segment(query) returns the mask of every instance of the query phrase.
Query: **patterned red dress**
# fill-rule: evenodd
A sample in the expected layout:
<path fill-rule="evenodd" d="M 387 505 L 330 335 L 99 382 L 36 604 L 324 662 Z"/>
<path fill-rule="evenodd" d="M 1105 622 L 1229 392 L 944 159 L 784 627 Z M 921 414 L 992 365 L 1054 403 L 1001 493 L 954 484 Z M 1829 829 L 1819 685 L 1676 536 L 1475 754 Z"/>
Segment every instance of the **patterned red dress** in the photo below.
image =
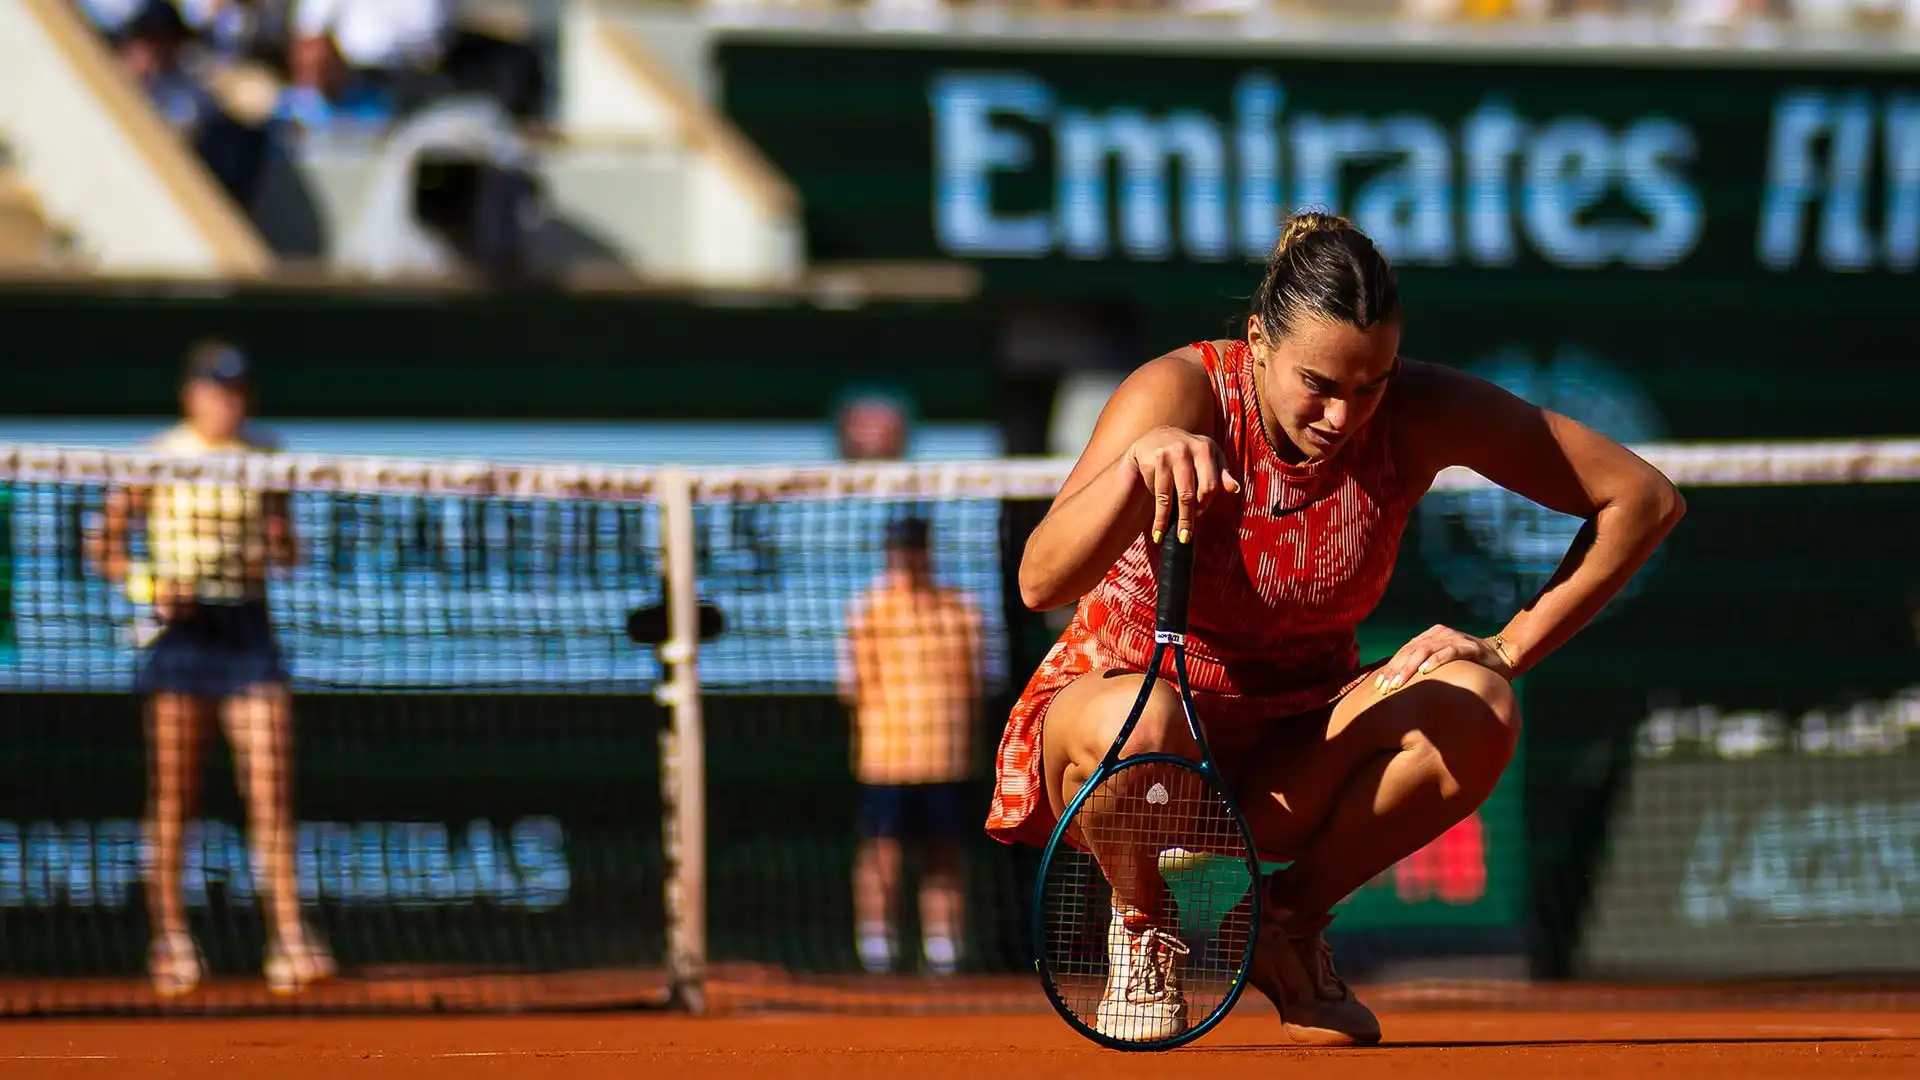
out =
<path fill-rule="evenodd" d="M 1332 458 L 1296 465 L 1284 463 L 1269 444 L 1256 404 L 1249 348 L 1242 341 L 1222 351 L 1198 342 L 1223 419 L 1221 449 L 1242 491 L 1220 494 L 1196 528 L 1187 648 L 1190 683 L 1200 718 L 1223 769 L 1284 719 L 1330 706 L 1366 674 L 1359 664 L 1355 628 L 1378 604 L 1390 580 L 1411 505 L 1396 474 L 1391 411 L 1385 404 Z M 996 787 L 985 828 L 998 840 L 1044 846 L 1055 823 L 1043 780 L 1042 723 L 1053 696 L 1083 673 L 1104 670 L 1143 671 L 1153 646 L 1157 560 L 1143 535 L 1079 603 L 1071 622 L 1031 679 L 1011 712 L 998 750 Z M 1170 656 L 1161 675 L 1173 679 Z"/>

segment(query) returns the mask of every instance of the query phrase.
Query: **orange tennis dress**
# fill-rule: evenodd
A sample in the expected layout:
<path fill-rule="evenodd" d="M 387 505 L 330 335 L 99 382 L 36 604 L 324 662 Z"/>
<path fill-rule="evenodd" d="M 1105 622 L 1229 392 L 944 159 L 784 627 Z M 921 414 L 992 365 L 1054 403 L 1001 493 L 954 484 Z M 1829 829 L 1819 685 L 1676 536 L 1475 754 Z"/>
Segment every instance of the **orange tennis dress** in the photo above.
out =
<path fill-rule="evenodd" d="M 1329 706 L 1361 680 L 1356 627 L 1377 605 L 1389 584 L 1411 505 L 1396 473 L 1391 410 L 1386 404 L 1330 458 L 1293 466 L 1281 460 L 1268 441 L 1255 400 L 1250 353 L 1243 341 L 1222 350 L 1197 342 L 1218 402 L 1222 452 L 1242 491 L 1217 495 L 1196 527 L 1187 648 L 1188 674 L 1198 715 L 1224 768 L 1229 757 L 1250 747 L 1277 722 Z M 1044 846 L 1055 824 L 1042 775 L 1042 723 L 1053 696 L 1083 673 L 1108 670 L 1144 671 L 1153 646 L 1157 559 L 1145 536 L 1137 540 L 1086 596 L 1012 709 L 998 749 L 995 790 L 985 829 L 998 840 Z M 1174 678 L 1170 656 L 1163 659 L 1162 677 Z"/>

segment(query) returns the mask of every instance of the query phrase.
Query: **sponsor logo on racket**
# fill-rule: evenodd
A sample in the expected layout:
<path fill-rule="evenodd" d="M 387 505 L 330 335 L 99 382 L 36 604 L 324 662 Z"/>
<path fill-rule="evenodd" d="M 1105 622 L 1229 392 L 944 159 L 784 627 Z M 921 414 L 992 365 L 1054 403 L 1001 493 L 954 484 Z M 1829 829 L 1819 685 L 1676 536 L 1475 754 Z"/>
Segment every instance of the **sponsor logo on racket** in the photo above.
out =
<path fill-rule="evenodd" d="M 1145 797 L 1148 804 L 1166 806 L 1170 800 L 1169 793 L 1163 784 L 1156 782 L 1147 792 Z"/>

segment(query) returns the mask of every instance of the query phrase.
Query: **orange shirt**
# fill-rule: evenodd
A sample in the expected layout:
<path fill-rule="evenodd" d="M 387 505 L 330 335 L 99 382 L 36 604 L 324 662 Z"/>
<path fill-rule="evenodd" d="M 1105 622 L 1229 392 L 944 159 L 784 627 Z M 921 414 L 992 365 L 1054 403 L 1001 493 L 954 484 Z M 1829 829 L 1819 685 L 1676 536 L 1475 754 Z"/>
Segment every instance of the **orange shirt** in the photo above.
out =
<path fill-rule="evenodd" d="M 978 611 L 960 591 L 934 586 L 916 587 L 889 574 L 856 599 L 848 610 L 842 692 L 854 709 L 853 762 L 856 778 L 866 784 L 914 784 L 965 780 L 970 771 L 971 737 L 980 684 L 981 622 Z"/>

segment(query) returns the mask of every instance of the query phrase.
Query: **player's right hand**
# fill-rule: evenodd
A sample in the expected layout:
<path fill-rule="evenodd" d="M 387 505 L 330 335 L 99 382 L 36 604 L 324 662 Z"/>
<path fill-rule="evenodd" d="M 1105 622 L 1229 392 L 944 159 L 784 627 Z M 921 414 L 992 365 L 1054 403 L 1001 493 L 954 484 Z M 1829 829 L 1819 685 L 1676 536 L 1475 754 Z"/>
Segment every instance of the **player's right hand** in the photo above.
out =
<path fill-rule="evenodd" d="M 1127 457 L 1153 495 L 1154 505 L 1150 536 L 1157 545 L 1171 526 L 1182 543 L 1190 540 L 1195 519 L 1219 491 L 1238 492 L 1241 484 L 1226 470 L 1221 450 L 1212 439 L 1166 425 L 1151 430 L 1134 442 Z"/>

